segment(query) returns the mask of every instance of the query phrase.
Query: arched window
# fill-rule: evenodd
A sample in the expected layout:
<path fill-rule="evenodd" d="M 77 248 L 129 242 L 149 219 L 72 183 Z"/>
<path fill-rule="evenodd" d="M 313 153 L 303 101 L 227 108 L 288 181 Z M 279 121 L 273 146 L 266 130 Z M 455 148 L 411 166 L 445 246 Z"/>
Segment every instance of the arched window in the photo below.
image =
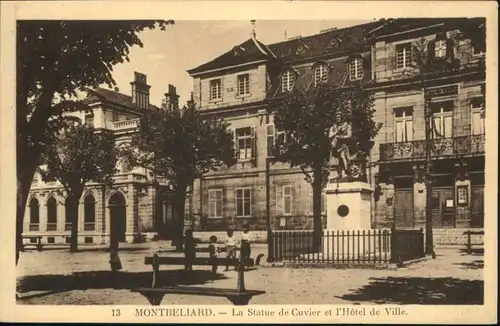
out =
<path fill-rule="evenodd" d="M 84 231 L 94 231 L 95 229 L 95 200 L 93 196 L 89 194 L 85 197 L 84 204 Z"/>
<path fill-rule="evenodd" d="M 315 85 L 317 85 L 327 80 L 328 72 L 328 68 L 326 64 L 325 63 L 321 63 L 317 65 L 316 65 L 314 69 L 314 79 Z"/>
<path fill-rule="evenodd" d="M 295 74 L 291 69 L 287 69 L 282 75 L 282 82 L 281 80 L 282 88 L 282 92 L 288 92 L 292 90 L 295 82 Z"/>
<path fill-rule="evenodd" d="M 29 203 L 30 209 L 30 218 L 29 231 L 39 231 L 39 202 L 36 198 L 32 198 Z"/>
<path fill-rule="evenodd" d="M 349 74 L 350 80 L 358 80 L 362 78 L 363 76 L 363 65 L 362 58 L 360 57 L 354 57 L 349 63 Z"/>
<path fill-rule="evenodd" d="M 54 197 L 51 197 L 47 202 L 47 231 L 56 231 L 57 229 L 57 203 Z"/>

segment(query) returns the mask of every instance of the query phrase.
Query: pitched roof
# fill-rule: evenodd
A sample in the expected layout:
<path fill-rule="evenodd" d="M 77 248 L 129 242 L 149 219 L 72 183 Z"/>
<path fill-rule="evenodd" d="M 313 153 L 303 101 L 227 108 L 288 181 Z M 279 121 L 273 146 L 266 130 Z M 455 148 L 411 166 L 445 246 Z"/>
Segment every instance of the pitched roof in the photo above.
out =
<path fill-rule="evenodd" d="M 82 102 L 87 104 L 93 102 L 97 100 L 104 100 L 104 101 L 119 105 L 126 108 L 133 109 L 138 109 L 132 102 L 132 97 L 112 90 L 105 89 L 105 88 L 98 87 L 93 89 L 88 89 L 88 94 L 86 98 Z M 159 108 L 150 103 L 148 107 L 157 109 Z"/>
<path fill-rule="evenodd" d="M 195 68 L 188 70 L 189 74 L 212 70 L 220 68 L 228 67 L 262 60 L 273 59 L 274 57 L 273 53 L 268 48 L 268 47 L 256 39 L 251 38 L 246 41 L 234 47 L 230 50 L 216 58 Z"/>
<path fill-rule="evenodd" d="M 401 33 L 425 27 L 429 27 L 435 25 L 442 24 L 449 25 L 453 26 L 471 19 L 465 18 L 400 18 L 396 19 L 389 19 L 385 21 L 383 25 L 369 32 L 369 34 L 375 37 L 382 37 L 396 32 Z"/>
<path fill-rule="evenodd" d="M 295 61 L 323 55 L 346 54 L 354 53 L 362 50 L 369 46 L 365 37 L 368 32 L 381 25 L 384 24 L 384 20 L 367 23 L 339 29 L 333 29 L 317 34 L 305 37 L 296 38 L 268 45 L 268 46 L 278 58 L 286 62 Z"/>

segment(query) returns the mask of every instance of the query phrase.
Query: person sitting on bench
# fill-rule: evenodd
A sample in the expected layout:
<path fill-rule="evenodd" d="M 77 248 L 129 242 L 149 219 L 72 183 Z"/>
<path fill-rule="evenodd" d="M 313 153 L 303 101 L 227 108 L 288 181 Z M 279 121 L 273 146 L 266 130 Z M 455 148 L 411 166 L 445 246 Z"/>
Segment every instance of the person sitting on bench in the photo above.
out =
<path fill-rule="evenodd" d="M 241 238 L 241 242 L 240 246 L 241 250 L 241 255 L 244 262 L 246 259 L 250 259 L 251 252 L 251 248 L 252 234 L 250 233 L 249 226 L 248 224 L 244 224 L 243 227 L 243 232 Z"/>
<path fill-rule="evenodd" d="M 184 253 L 186 261 L 185 266 L 185 270 L 188 271 L 192 271 L 192 263 L 196 257 L 196 245 L 195 240 L 193 236 L 193 230 L 191 229 L 186 229 L 185 234 Z"/>
<path fill-rule="evenodd" d="M 229 259 L 232 258 L 236 258 L 237 245 L 237 241 L 235 237 L 234 238 L 234 233 L 232 229 L 228 228 L 226 232 L 227 233 L 227 237 L 225 242 L 226 246 L 226 252 L 227 256 L 225 256 Z M 229 265 L 227 265 L 225 271 L 229 271 Z"/>
<path fill-rule="evenodd" d="M 209 246 L 209 250 L 210 258 L 218 258 L 218 255 L 220 251 L 220 249 L 217 244 L 217 237 L 214 235 L 212 235 L 209 239 L 210 242 Z M 212 267 L 212 271 L 215 275 L 217 271 L 217 265 L 213 265 Z"/>

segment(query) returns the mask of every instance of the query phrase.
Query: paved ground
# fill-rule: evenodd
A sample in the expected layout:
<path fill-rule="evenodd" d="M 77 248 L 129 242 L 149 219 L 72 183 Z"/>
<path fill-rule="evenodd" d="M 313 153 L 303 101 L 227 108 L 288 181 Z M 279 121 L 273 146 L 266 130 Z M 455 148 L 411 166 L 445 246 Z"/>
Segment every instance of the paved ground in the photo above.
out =
<path fill-rule="evenodd" d="M 432 304 L 481 304 L 483 299 L 483 254 L 466 255 L 457 249 L 437 249 L 437 259 L 414 264 L 397 270 L 303 268 L 297 269 L 260 267 L 245 274 L 246 289 L 263 289 L 266 294 L 253 298 L 251 304 L 340 304 L 371 303 Z M 22 254 L 18 268 L 18 282 L 19 304 L 70 304 L 89 305 L 147 304 L 146 299 L 139 294 L 130 292 L 132 288 L 149 284 L 151 279 L 150 267 L 143 264 L 144 256 L 161 249 L 168 249 L 163 244 L 129 245 L 121 249 L 120 255 L 124 269 L 114 278 L 109 271 L 109 254 L 102 249 L 88 249 L 71 254 L 66 249 L 48 250 L 42 252 L 28 251 Z M 170 285 L 179 284 L 213 287 L 236 288 L 236 271 L 220 272 L 215 276 L 209 272 L 210 267 L 197 267 L 190 277 L 178 270 L 183 267 L 162 267 L 161 284 Z M 167 295 L 162 304 L 228 304 L 225 298 L 194 296 Z M 252 250 L 252 256 L 266 252 L 266 245 L 257 245 Z"/>

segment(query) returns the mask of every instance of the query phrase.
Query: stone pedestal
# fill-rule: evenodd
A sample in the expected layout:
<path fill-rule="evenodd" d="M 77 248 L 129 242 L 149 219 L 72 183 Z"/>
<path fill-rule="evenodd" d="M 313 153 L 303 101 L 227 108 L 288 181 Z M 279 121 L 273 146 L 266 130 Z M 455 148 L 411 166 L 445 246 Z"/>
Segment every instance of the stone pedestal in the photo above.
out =
<path fill-rule="evenodd" d="M 325 255 L 329 255 L 333 257 L 344 257 L 341 259 L 352 257 L 359 257 L 368 253 L 366 248 L 370 248 L 369 242 L 374 240 L 364 236 L 372 233 L 371 226 L 371 198 L 373 191 L 370 185 L 364 182 L 356 181 L 352 182 L 330 182 L 327 187 L 326 191 L 327 209 L 327 227 L 324 231 L 323 251 Z"/>
<path fill-rule="evenodd" d="M 342 182 L 338 183 L 332 182 L 329 183 L 326 190 L 327 210 L 327 229 L 332 230 L 348 230 L 371 229 L 371 198 L 373 190 L 369 184 L 364 182 L 355 181 L 353 182 Z"/>

